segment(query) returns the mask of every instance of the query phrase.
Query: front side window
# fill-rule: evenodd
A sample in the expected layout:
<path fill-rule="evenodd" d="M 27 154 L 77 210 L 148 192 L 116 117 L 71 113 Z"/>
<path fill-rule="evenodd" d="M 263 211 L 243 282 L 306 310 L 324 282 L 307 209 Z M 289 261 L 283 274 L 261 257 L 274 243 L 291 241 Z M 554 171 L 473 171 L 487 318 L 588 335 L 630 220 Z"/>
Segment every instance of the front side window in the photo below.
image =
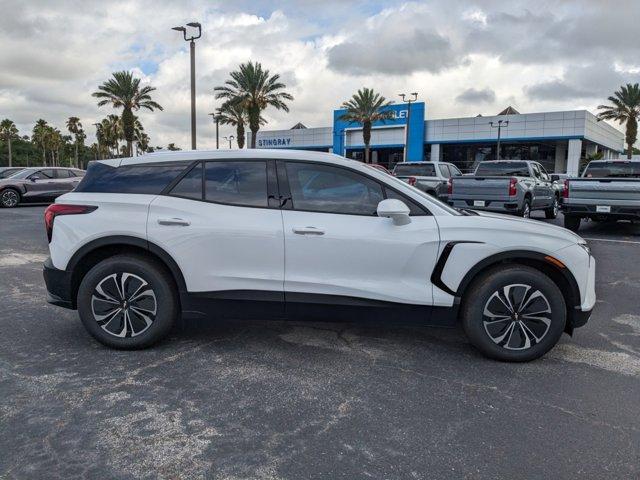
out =
<path fill-rule="evenodd" d="M 55 174 L 54 170 L 50 169 L 43 169 L 45 170 L 40 170 L 33 174 L 32 176 L 33 178 L 48 179 L 53 179 L 55 175 Z"/>
<path fill-rule="evenodd" d="M 205 164 L 205 200 L 214 202 L 253 207 L 268 207 L 267 181 L 267 166 L 265 161 L 212 161 Z"/>
<path fill-rule="evenodd" d="M 327 165 L 287 162 L 286 167 L 294 209 L 299 210 L 340 214 L 363 215 L 376 215 L 378 203 L 384 199 L 382 188 L 378 183 L 364 176 L 350 170 Z"/>

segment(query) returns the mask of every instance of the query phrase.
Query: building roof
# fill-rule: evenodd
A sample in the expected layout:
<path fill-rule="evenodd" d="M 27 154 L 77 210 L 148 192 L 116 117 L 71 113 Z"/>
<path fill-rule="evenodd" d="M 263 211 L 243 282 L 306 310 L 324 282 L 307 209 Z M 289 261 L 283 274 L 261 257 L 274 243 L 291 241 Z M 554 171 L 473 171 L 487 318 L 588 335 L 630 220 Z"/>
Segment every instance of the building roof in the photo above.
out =
<path fill-rule="evenodd" d="M 497 114 L 500 115 L 518 115 L 521 113 L 511 106 L 508 106 L 508 107 L 499 113 Z"/>
<path fill-rule="evenodd" d="M 291 130 L 302 129 L 307 129 L 307 127 L 303 124 L 300 122 L 298 122 L 298 123 L 294 125 L 291 129 Z"/>

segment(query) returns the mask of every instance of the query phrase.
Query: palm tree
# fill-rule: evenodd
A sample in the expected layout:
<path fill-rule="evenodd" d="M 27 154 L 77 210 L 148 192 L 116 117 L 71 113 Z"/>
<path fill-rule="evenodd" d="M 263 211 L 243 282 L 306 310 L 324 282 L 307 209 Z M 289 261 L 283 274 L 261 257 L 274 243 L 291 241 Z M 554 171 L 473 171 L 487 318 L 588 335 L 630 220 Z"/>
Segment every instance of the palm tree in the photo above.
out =
<path fill-rule="evenodd" d="M 122 126 L 124 137 L 127 143 L 128 155 L 132 155 L 132 146 L 135 139 L 134 124 L 135 118 L 132 112 L 144 108 L 150 111 L 159 110 L 163 110 L 162 106 L 152 100 L 150 93 L 156 89 L 150 86 L 140 87 L 140 78 L 135 78 L 131 72 L 122 71 L 113 73 L 113 77 L 98 87 L 98 90 L 91 95 L 101 100 L 98 103 L 98 107 L 111 103 L 114 108 L 122 108 Z"/>
<path fill-rule="evenodd" d="M 79 138 L 79 134 L 82 130 L 82 125 L 78 117 L 72 116 L 67 121 L 66 125 L 68 130 L 74 137 L 75 152 L 74 156 L 75 162 L 75 166 L 78 167 L 79 163 L 78 154 Z"/>
<path fill-rule="evenodd" d="M 388 108 L 392 102 L 388 101 L 384 97 L 370 89 L 365 87 L 352 96 L 350 100 L 343 102 L 342 107 L 346 111 L 339 119 L 353 123 L 358 123 L 362 124 L 362 132 L 365 149 L 365 163 L 370 163 L 370 145 L 372 124 L 379 121 L 383 122 L 393 118 L 393 112 Z"/>
<path fill-rule="evenodd" d="M 120 150 L 119 142 L 123 137 L 123 131 L 121 119 L 118 115 L 110 114 L 100 122 L 99 132 L 101 145 L 104 145 L 109 156 L 111 158 L 115 156 L 119 156 Z"/>
<path fill-rule="evenodd" d="M 602 110 L 598 115 L 598 120 L 611 120 L 618 121 L 621 125 L 626 122 L 626 131 L 625 140 L 627 144 L 627 158 L 631 160 L 633 153 L 633 144 L 637 141 L 638 121 L 640 114 L 640 85 L 637 83 L 623 86 L 611 96 L 607 98 L 613 105 L 601 105 L 597 108 Z"/>
<path fill-rule="evenodd" d="M 285 101 L 293 101 L 293 96 L 283 90 L 287 86 L 279 81 L 280 77 L 277 73 L 271 76 L 269 70 L 263 70 L 261 64 L 250 62 L 239 65 L 239 70 L 230 73 L 231 79 L 226 81 L 224 86 L 214 87 L 215 99 L 225 98 L 229 103 L 241 105 L 247 114 L 249 127 L 252 133 L 251 142 L 251 149 L 256 147 L 256 136 L 261 124 L 261 114 L 268 106 L 272 106 L 279 110 L 290 111 Z"/>
<path fill-rule="evenodd" d="M 12 165 L 12 139 L 16 137 L 19 133 L 17 128 L 15 124 L 11 119 L 5 119 L 0 122 L 0 135 L 4 138 L 7 143 L 8 147 L 8 166 L 11 167 Z"/>
<path fill-rule="evenodd" d="M 46 166 L 46 139 L 48 124 L 44 119 L 39 119 L 36 123 L 33 129 L 32 136 L 32 142 L 40 146 L 42 154 L 42 166 Z"/>
<path fill-rule="evenodd" d="M 247 113 L 241 104 L 229 102 L 225 102 L 221 107 L 216 110 L 216 117 L 221 124 L 235 126 L 236 128 L 236 139 L 238 146 L 240 149 L 244 148 L 245 142 L 245 126 L 249 121 Z M 266 124 L 266 120 L 260 115 L 259 124 L 261 126 Z"/>

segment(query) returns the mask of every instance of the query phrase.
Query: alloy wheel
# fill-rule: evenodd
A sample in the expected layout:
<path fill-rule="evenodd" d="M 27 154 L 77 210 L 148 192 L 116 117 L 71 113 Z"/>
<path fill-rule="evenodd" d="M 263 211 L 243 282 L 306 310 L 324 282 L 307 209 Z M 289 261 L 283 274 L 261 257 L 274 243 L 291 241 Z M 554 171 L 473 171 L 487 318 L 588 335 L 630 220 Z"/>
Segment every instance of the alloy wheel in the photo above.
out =
<path fill-rule="evenodd" d="M 541 342 L 550 329 L 552 311 L 549 302 L 542 292 L 529 285 L 523 284 L 512 284 L 503 287 L 491 295 L 485 305 L 483 313 L 483 325 L 486 332 L 493 342 L 505 349 L 512 350 L 525 350 Z"/>
<path fill-rule="evenodd" d="M 19 203 L 19 199 L 18 195 L 15 191 L 11 190 L 5 190 L 0 198 L 0 201 L 4 207 L 10 207 L 8 208 L 15 207 Z"/>
<path fill-rule="evenodd" d="M 108 333 L 118 338 L 134 337 L 143 333 L 152 325 L 155 320 L 157 312 L 157 301 L 154 291 L 144 279 L 132 273 L 123 272 L 111 274 L 100 281 L 95 288 L 91 300 L 91 307 L 94 318 L 100 327 Z"/>

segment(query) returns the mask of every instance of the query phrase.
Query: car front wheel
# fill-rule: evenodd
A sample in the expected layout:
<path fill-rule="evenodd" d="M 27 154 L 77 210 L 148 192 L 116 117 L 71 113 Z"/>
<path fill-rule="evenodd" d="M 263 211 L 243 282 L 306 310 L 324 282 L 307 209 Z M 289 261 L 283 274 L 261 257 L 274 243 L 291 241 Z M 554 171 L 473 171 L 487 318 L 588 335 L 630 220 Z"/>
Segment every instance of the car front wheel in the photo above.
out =
<path fill-rule="evenodd" d="M 566 307 L 562 293 L 554 282 L 547 276 L 534 268 L 519 265 L 503 266 L 495 268 L 476 278 L 463 298 L 462 317 L 463 327 L 471 343 L 486 356 L 498 360 L 516 362 L 530 361 L 541 357 L 557 343 L 565 328 L 566 316 Z"/>
<path fill-rule="evenodd" d="M 13 208 L 17 206 L 20 202 L 20 194 L 15 190 L 11 188 L 8 188 L 0 192 L 0 206 L 4 208 Z"/>
<path fill-rule="evenodd" d="M 178 315 L 178 301 L 176 297 L 174 283 L 169 273 L 157 262 L 143 257 L 124 255 L 119 255 L 107 259 L 94 266 L 84 277 L 79 287 L 77 300 L 79 316 L 88 332 L 97 340 L 107 346 L 120 349 L 138 349 L 147 347 L 159 341 L 167 335 Z"/>

